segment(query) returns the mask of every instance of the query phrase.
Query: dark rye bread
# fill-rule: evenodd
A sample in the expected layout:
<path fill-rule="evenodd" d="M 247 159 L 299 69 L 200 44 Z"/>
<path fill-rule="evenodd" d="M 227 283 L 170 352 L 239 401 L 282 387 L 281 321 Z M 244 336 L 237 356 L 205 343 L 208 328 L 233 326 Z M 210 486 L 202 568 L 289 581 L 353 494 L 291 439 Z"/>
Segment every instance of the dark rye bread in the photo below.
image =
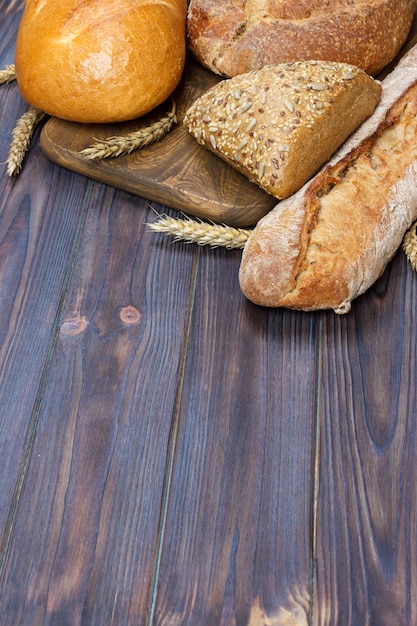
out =
<path fill-rule="evenodd" d="M 363 120 L 370 116 L 378 102 L 381 92 L 380 84 L 359 69 L 346 64 L 308 61 L 267 67 L 223 81 L 202 95 L 186 112 L 183 122 L 185 126 L 198 142 L 216 154 L 267 192 L 281 199 L 293 193 L 305 183 L 359 125 Z"/>
<path fill-rule="evenodd" d="M 259 221 L 244 248 L 239 275 L 241 289 L 248 299 L 263 306 L 282 307 L 305 310 L 332 309 L 338 314 L 350 311 L 352 300 L 365 292 L 379 277 L 399 247 L 405 233 L 417 216 L 417 46 L 413 46 L 382 84 L 382 97 L 375 112 L 340 149 L 329 165 L 294 195 L 278 204 L 270 213 Z"/>
<path fill-rule="evenodd" d="M 360 67 L 372 75 L 377 75 L 397 54 L 408 36 L 417 4 L 416 0 L 191 0 L 188 11 L 187 28 L 189 45 L 194 56 L 204 65 L 216 73 L 229 77 L 268 65 L 310 59 L 344 62 Z"/>

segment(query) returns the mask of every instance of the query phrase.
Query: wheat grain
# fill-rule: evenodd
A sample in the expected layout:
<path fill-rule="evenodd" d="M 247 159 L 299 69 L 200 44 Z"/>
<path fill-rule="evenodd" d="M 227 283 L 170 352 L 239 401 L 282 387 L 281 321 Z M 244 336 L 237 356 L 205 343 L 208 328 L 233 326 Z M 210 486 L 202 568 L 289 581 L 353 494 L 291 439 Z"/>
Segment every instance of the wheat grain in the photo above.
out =
<path fill-rule="evenodd" d="M 3 70 L 0 71 L 0 84 L 8 83 L 13 82 L 16 78 L 15 67 L 12 63 L 11 65 L 6 65 Z"/>
<path fill-rule="evenodd" d="M 86 159 L 93 160 L 102 160 L 108 158 L 122 156 L 161 140 L 171 129 L 174 123 L 176 123 L 175 102 L 171 111 L 167 115 L 148 126 L 123 136 L 118 136 L 110 137 L 103 141 L 99 141 L 88 147 L 78 153 Z"/>
<path fill-rule="evenodd" d="M 194 243 L 202 246 L 207 245 L 213 247 L 224 247 L 228 249 L 243 249 L 252 230 L 239 228 L 187 218 L 183 219 L 161 216 L 157 222 L 148 224 L 149 228 L 153 231 L 168 235 L 174 236 L 174 241 L 183 241 L 187 243 Z"/>
<path fill-rule="evenodd" d="M 402 245 L 403 250 L 413 270 L 417 272 L 417 220 L 405 234 Z"/>
<path fill-rule="evenodd" d="M 23 161 L 31 142 L 34 131 L 45 115 L 44 112 L 31 106 L 21 117 L 17 122 L 12 134 L 12 140 L 7 161 L 7 175 L 12 176 L 17 175 L 21 170 Z"/>

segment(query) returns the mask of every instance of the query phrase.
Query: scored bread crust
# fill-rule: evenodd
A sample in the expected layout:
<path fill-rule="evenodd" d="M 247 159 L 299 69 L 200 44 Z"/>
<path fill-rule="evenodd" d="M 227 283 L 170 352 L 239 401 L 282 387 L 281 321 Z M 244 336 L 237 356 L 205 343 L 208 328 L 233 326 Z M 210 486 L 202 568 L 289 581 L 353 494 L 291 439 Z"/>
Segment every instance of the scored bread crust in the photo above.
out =
<path fill-rule="evenodd" d="M 27 0 L 17 36 L 15 60 L 17 82 L 22 96 L 29 104 L 53 116 L 77 122 L 113 122 L 129 120 L 145 114 L 163 102 L 174 90 L 181 77 L 185 61 L 186 34 L 186 0 L 58 0 Z"/>
<path fill-rule="evenodd" d="M 193 55 L 204 65 L 216 73 L 229 77 L 268 65 L 310 59 L 345 62 L 359 67 L 372 75 L 377 75 L 397 54 L 408 36 L 417 4 L 416 0 L 315 0 L 191 0 L 188 11 L 187 25 L 188 41 Z"/>
<path fill-rule="evenodd" d="M 240 285 L 244 294 L 252 301 L 263 306 L 282 307 L 305 310 L 332 309 L 338 314 L 350 311 L 352 300 L 366 291 L 379 277 L 401 244 L 405 232 L 417 217 L 417 62 L 417 47 L 414 47 L 383 83 L 383 95 L 374 115 L 366 121 L 326 167 L 297 193 L 282 202 L 258 222 L 244 249 L 239 274 Z"/>

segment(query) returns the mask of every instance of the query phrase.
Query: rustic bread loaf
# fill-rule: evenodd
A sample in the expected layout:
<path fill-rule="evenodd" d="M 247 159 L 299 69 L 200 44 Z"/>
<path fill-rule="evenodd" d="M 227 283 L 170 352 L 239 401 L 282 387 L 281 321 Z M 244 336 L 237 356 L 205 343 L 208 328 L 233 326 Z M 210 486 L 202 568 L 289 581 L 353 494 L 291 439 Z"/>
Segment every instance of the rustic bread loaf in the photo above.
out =
<path fill-rule="evenodd" d="M 334 160 L 293 196 L 283 201 L 257 224 L 244 249 L 239 275 L 240 285 L 245 295 L 256 304 L 276 307 L 280 306 L 303 310 L 332 309 L 337 313 L 347 313 L 350 309 L 352 300 L 367 290 L 381 274 L 399 247 L 405 233 L 417 216 L 417 48 L 414 46 L 382 84 L 383 90 L 381 100 L 375 112 L 340 150 Z"/>
<path fill-rule="evenodd" d="M 191 51 L 201 63 L 216 73 L 229 77 L 268 65 L 301 60 L 315 59 L 344 62 L 360 67 L 374 76 L 396 56 L 409 33 L 417 4 L 416 0 L 296 0 L 190 0 L 187 23 L 188 38 Z"/>
<path fill-rule="evenodd" d="M 219 156 L 270 194 L 283 199 L 293 193 L 305 183 L 374 109 L 381 95 L 381 86 L 363 71 L 348 64 L 307 61 L 275 66 L 270 66 L 222 81 L 200 97 L 186 112 L 183 123 L 197 141 Z"/>
<path fill-rule="evenodd" d="M 186 38 L 186 0 L 120 0 L 116 3 L 112 0 L 27 0 L 17 37 L 15 61 L 17 81 L 22 97 L 31 105 L 53 116 L 79 122 L 112 122 L 133 119 L 147 113 L 165 100 L 178 84 L 184 67 Z"/>

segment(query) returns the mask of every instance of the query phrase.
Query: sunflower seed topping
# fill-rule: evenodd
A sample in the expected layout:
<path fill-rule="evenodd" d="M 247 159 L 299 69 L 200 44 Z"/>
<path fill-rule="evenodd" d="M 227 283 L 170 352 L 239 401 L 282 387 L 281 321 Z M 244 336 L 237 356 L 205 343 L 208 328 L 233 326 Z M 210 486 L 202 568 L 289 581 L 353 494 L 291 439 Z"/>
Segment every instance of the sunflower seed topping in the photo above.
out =
<path fill-rule="evenodd" d="M 305 61 L 266 67 L 221 81 L 201 96 L 187 111 L 183 121 L 184 125 L 200 144 L 207 146 L 257 183 L 268 192 L 280 198 L 285 181 L 296 176 L 300 161 L 294 162 L 294 151 L 309 150 L 307 161 L 313 160 L 311 153 L 319 152 L 319 146 L 311 139 L 315 126 L 320 125 L 319 141 L 326 141 L 326 133 L 333 133 L 335 128 L 328 130 L 328 121 L 333 114 L 335 102 L 349 100 L 348 93 L 351 89 L 373 91 L 382 87 L 360 69 L 344 63 Z"/>
<path fill-rule="evenodd" d="M 257 119 L 256 118 L 252 118 L 250 122 L 248 124 L 246 128 L 246 132 L 249 133 L 254 129 L 257 123 Z"/>
<path fill-rule="evenodd" d="M 323 83 L 311 83 L 307 86 L 314 91 L 322 91 L 327 88 L 326 87 Z"/>
<path fill-rule="evenodd" d="M 242 106 L 240 110 L 240 113 L 243 113 L 247 111 L 251 108 L 252 104 L 252 102 L 251 100 L 247 100 L 246 102 L 242 104 Z"/>
<path fill-rule="evenodd" d="M 287 98 L 286 97 L 283 101 L 283 103 L 286 109 L 290 112 L 294 112 L 295 108 L 293 102 Z"/>

